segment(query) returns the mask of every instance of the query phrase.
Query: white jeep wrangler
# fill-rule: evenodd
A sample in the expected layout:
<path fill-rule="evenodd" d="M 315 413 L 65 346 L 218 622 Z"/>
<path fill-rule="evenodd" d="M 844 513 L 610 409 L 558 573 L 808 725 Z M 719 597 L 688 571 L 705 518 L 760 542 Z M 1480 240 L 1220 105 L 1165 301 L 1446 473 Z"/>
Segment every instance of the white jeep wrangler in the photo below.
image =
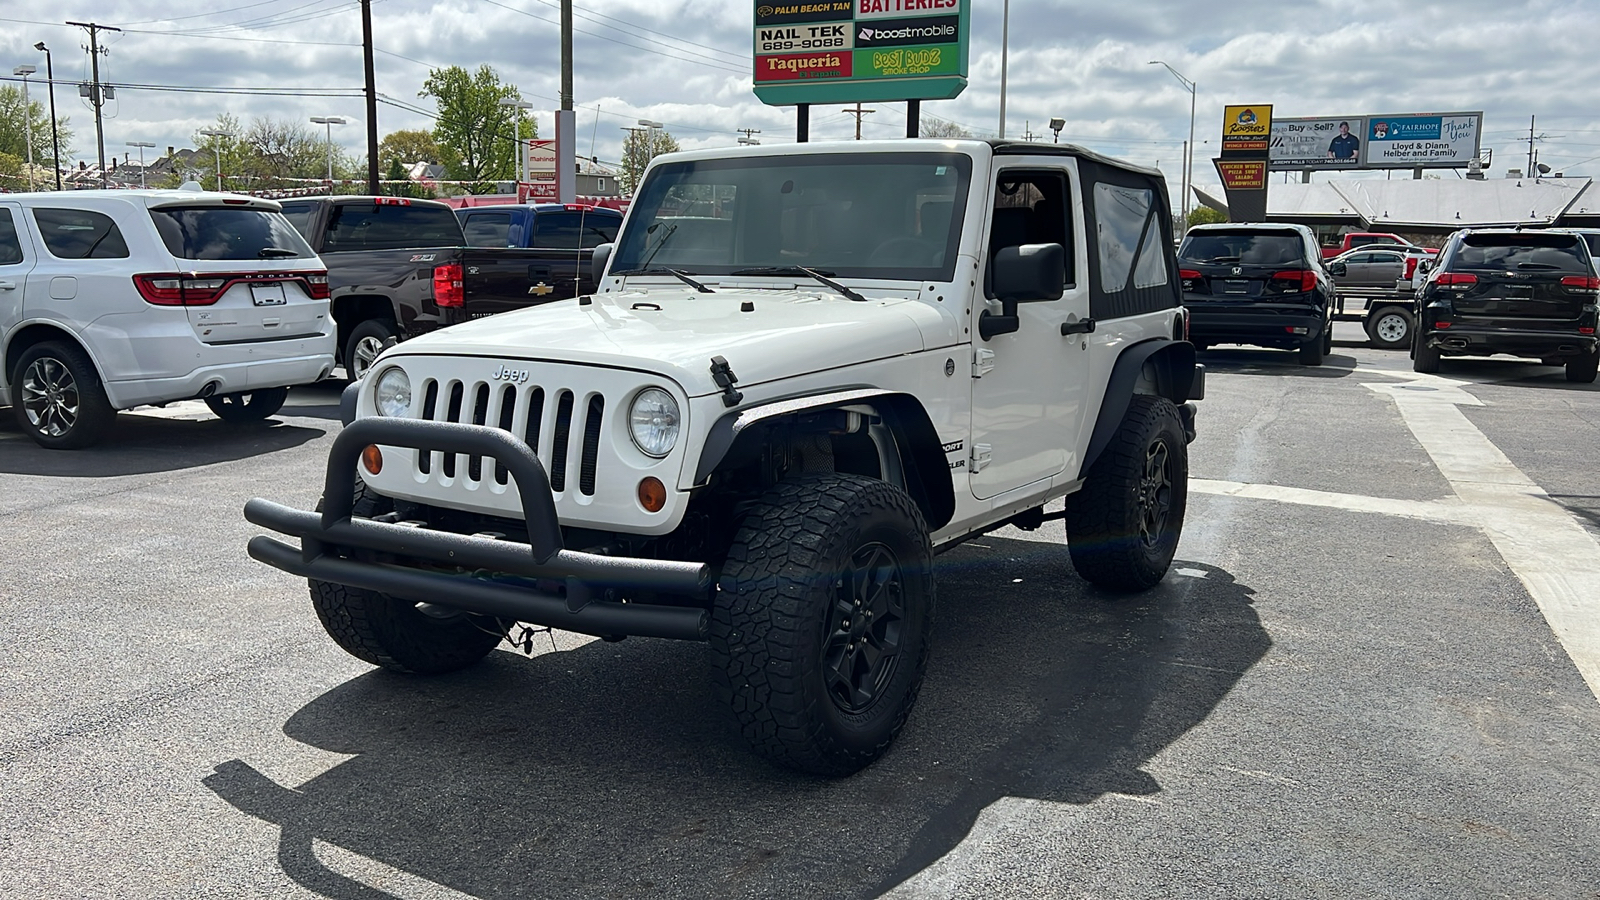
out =
<path fill-rule="evenodd" d="M 881 756 L 906 720 L 924 674 L 934 607 L 933 555 L 989 530 L 1064 517 L 1074 566 L 1090 582 L 1113 591 L 1144 590 L 1164 577 L 1179 539 L 1186 502 L 1187 448 L 1204 379 L 1186 335 L 1163 176 L 1062 144 L 911 140 L 715 150 L 661 156 L 649 167 L 616 244 L 596 251 L 599 293 L 449 328 L 390 348 L 346 395 L 346 425 L 331 451 L 320 513 L 252 499 L 244 511 L 251 522 L 302 539 L 300 549 L 261 535 L 248 545 L 253 558 L 309 579 L 314 607 L 331 636 L 353 656 L 399 671 L 438 674 L 480 661 L 517 621 L 606 637 L 657 636 L 709 642 L 714 679 L 751 745 L 770 758 L 809 772 L 849 774 Z"/>

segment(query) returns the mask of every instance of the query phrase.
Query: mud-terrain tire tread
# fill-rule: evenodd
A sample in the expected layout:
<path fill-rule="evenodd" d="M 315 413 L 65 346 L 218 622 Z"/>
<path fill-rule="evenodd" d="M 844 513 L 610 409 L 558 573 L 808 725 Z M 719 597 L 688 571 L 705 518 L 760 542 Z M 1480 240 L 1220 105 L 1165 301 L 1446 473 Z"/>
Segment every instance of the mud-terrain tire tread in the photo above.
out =
<path fill-rule="evenodd" d="M 744 516 L 729 550 L 712 611 L 708 633 L 713 685 L 731 711 L 739 731 L 755 752 L 790 768 L 821 775 L 840 776 L 855 772 L 882 756 L 903 726 L 916 699 L 926 666 L 934 609 L 931 539 L 919 509 L 904 491 L 886 482 L 857 475 L 829 474 L 781 482 L 763 495 Z M 865 744 L 845 745 L 829 728 L 830 716 L 842 716 L 818 685 L 823 623 L 817 617 L 818 596 L 831 597 L 833 577 L 820 581 L 814 576 L 834 553 L 852 554 L 866 515 L 897 517 L 914 559 L 900 559 L 907 597 L 919 589 L 924 599 L 918 628 L 907 628 L 900 662 L 890 684 L 900 695 L 897 707 L 879 709 L 896 698 L 886 695 L 864 715 L 878 719 Z"/>
<path fill-rule="evenodd" d="M 1069 553 L 1076 570 L 1087 582 L 1114 592 L 1144 591 L 1162 580 L 1173 559 L 1182 528 L 1187 498 L 1187 450 L 1181 418 L 1175 405 L 1167 398 L 1138 394 L 1132 398 L 1120 429 L 1089 470 L 1083 489 L 1067 497 L 1065 522 L 1069 540 Z M 1153 556 L 1139 542 L 1136 498 L 1149 445 L 1165 430 L 1173 467 L 1172 501 L 1167 526 L 1170 537 L 1163 540 Z"/>
<path fill-rule="evenodd" d="M 342 649 L 359 659 L 404 674 L 431 675 L 457 671 L 481 661 L 502 639 L 493 632 L 495 620 L 484 618 L 475 625 L 472 616 L 465 614 L 449 620 L 434 619 L 415 609 L 414 604 L 378 592 L 308 578 L 311 600 L 324 629 Z M 367 492 L 363 481 L 357 480 L 353 515 L 367 518 L 387 512 L 391 505 L 387 499 Z"/>

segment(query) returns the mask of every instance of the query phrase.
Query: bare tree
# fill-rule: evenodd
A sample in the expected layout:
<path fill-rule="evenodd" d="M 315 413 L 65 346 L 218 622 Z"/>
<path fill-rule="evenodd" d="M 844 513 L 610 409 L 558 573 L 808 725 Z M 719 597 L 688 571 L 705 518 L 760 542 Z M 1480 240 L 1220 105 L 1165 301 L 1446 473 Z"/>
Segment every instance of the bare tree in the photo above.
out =
<path fill-rule="evenodd" d="M 969 138 L 974 137 L 972 133 L 958 124 L 947 120 L 924 116 L 920 121 L 919 128 L 919 136 L 930 138 Z"/>

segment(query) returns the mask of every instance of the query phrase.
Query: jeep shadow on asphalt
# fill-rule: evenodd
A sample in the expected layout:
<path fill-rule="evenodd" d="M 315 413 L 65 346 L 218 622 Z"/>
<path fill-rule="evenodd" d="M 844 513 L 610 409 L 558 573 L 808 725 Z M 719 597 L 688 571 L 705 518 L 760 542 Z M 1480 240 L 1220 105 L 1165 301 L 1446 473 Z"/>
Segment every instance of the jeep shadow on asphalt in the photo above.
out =
<path fill-rule="evenodd" d="M 298 742 L 353 757 L 303 785 L 278 785 L 241 759 L 218 764 L 205 785 L 240 811 L 281 828 L 278 859 L 288 877 L 309 890 L 334 899 L 391 896 L 323 865 L 312 850 L 315 839 L 473 896 L 876 896 L 936 862 L 963 840 L 983 809 L 1006 796 L 1082 804 L 1108 793 L 1155 795 L 1162 786 L 1140 767 L 1205 719 L 1272 644 L 1251 604 L 1252 591 L 1215 567 L 1178 561 L 1164 583 L 1145 594 L 1118 598 L 1099 594 L 1074 576 L 1065 546 L 987 536 L 939 559 L 941 604 L 932 665 L 908 727 L 885 758 L 853 777 L 829 781 L 779 769 L 746 752 L 703 679 L 704 649 L 690 644 L 635 639 L 524 658 L 500 651 L 470 671 L 425 681 L 374 670 L 325 693 L 291 716 L 283 731 Z"/>
<path fill-rule="evenodd" d="M 1229 345 L 1218 348 L 1213 347 L 1197 353 L 1197 361 L 1206 367 L 1208 374 L 1236 374 L 1336 379 L 1350 376 L 1358 364 L 1358 360 L 1351 356 L 1329 354 L 1321 365 L 1309 366 L 1299 363 L 1296 351 Z"/>

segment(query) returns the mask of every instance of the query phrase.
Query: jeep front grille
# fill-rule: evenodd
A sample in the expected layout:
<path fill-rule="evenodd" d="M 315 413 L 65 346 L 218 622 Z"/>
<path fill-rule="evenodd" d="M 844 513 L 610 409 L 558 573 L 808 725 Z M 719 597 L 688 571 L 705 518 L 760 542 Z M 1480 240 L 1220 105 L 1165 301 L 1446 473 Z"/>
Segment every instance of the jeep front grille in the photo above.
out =
<path fill-rule="evenodd" d="M 540 386 L 524 386 L 482 381 L 439 380 L 430 378 L 423 382 L 422 420 L 494 426 L 521 437 L 546 465 L 552 490 L 559 494 L 567 490 L 574 428 L 573 411 L 580 406 L 572 390 L 562 389 L 549 394 Z M 576 480 L 579 492 L 586 496 L 594 496 L 605 401 L 599 393 L 588 395 L 581 407 L 585 413 L 579 425 L 581 433 Z M 418 455 L 417 469 L 423 475 L 452 481 L 462 472 L 469 483 L 483 482 L 485 461 L 482 456 L 432 451 Z M 501 464 L 490 461 L 495 483 L 507 485 L 510 476 Z M 544 425 L 550 424 L 547 444 Z"/>

